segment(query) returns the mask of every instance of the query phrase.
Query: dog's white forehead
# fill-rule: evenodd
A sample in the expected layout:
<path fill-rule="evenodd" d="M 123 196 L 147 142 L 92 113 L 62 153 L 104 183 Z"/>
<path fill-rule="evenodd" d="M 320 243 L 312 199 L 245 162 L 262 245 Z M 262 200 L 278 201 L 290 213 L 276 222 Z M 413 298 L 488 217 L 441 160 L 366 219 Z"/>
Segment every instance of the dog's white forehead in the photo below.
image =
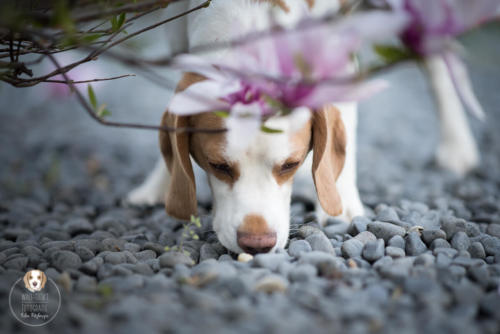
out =
<path fill-rule="evenodd" d="M 257 161 L 259 164 L 270 165 L 283 161 L 288 158 L 293 151 L 300 148 L 293 146 L 290 140 L 292 135 L 299 130 L 310 120 L 311 114 L 308 108 L 299 108 L 290 115 L 283 117 L 272 117 L 263 124 L 268 128 L 281 131 L 280 133 L 268 133 L 260 131 L 245 150 L 241 150 L 233 147 L 231 143 L 227 143 L 224 152 L 225 158 L 234 162 L 241 162 L 251 160 Z M 244 166 L 239 167 L 244 168 Z"/>

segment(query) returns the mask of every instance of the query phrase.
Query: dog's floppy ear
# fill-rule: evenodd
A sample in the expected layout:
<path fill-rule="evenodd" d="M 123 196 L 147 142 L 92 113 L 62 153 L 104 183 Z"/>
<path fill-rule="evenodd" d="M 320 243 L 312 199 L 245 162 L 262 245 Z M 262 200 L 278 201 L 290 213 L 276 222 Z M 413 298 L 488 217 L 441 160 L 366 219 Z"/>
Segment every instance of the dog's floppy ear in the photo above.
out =
<path fill-rule="evenodd" d="M 45 286 L 47 279 L 47 278 L 44 272 L 42 271 L 40 271 L 41 275 L 41 284 L 40 289 L 43 289 Z"/>
<path fill-rule="evenodd" d="M 28 290 L 29 289 L 31 288 L 29 284 L 29 277 L 30 271 L 26 272 L 26 273 L 23 278 L 24 284 L 25 282 L 25 286 Z"/>
<path fill-rule="evenodd" d="M 189 152 L 190 142 L 190 137 L 189 133 L 183 132 L 174 132 L 168 133 L 161 130 L 159 137 L 161 151 L 167 166 L 170 173 L 170 182 L 165 199 L 165 206 L 167 213 L 173 217 L 184 220 L 189 220 L 191 215 L 196 215 L 197 211 L 196 188 L 194 175 Z M 162 126 L 177 128 L 189 127 L 189 116 L 181 116 L 172 114 L 167 111 L 164 114 L 162 120 Z M 184 90 L 192 84 L 204 79 L 203 77 L 190 73 L 186 73 L 179 83 L 177 88 L 177 92 Z"/>
<path fill-rule="evenodd" d="M 194 175 L 189 152 L 189 134 L 176 132 L 168 133 L 161 131 L 159 136 L 161 151 L 169 171 L 170 175 L 170 180 L 165 199 L 165 207 L 168 214 L 173 217 L 184 220 L 189 220 L 191 215 L 196 215 L 197 211 L 196 189 Z M 162 126 L 177 128 L 189 127 L 189 116 L 180 116 L 172 114 L 167 111 L 163 115 L 162 122 Z"/>
<path fill-rule="evenodd" d="M 338 109 L 332 106 L 326 106 L 321 109 L 313 113 L 312 132 L 312 140 L 313 156 L 312 173 L 319 201 L 324 211 L 332 216 L 336 216 L 342 213 L 342 204 L 341 199 L 336 187 L 336 181 L 344 165 L 346 146 L 346 136 L 343 122 Z"/>

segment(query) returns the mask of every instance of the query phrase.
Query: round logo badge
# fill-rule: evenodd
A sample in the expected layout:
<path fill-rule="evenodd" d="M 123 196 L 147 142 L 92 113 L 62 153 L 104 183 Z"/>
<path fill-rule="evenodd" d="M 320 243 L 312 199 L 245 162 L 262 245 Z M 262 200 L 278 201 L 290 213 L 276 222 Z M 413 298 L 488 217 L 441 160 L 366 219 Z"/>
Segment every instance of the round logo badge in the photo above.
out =
<path fill-rule="evenodd" d="M 43 271 L 39 270 L 30 270 L 23 277 L 18 279 L 11 288 L 9 296 L 9 303 L 10 309 L 14 317 L 22 323 L 28 326 L 42 326 L 50 322 L 56 317 L 61 305 L 61 295 L 59 289 L 53 280 L 47 277 Z"/>

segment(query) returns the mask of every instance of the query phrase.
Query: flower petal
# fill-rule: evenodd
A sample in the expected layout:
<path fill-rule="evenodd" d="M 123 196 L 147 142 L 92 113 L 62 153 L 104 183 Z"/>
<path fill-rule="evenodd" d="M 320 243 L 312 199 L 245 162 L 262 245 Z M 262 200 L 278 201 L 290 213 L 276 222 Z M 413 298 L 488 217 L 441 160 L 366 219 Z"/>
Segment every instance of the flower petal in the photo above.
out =
<path fill-rule="evenodd" d="M 210 80 L 206 80 L 193 84 L 183 91 L 175 94 L 170 102 L 169 111 L 175 114 L 182 115 L 189 115 L 204 112 L 227 109 L 231 106 L 226 102 L 219 99 L 223 97 L 240 89 L 238 82 L 233 85 L 223 85 L 226 83 Z"/>
<path fill-rule="evenodd" d="M 236 156 L 246 150 L 252 142 L 259 131 L 261 123 L 261 119 L 260 115 L 261 111 L 260 105 L 256 103 L 245 105 L 241 103 L 236 103 L 231 110 L 230 116 L 227 118 L 226 125 L 228 129 L 227 136 L 228 147 L 227 148 L 228 152 L 227 153 L 232 156 Z"/>

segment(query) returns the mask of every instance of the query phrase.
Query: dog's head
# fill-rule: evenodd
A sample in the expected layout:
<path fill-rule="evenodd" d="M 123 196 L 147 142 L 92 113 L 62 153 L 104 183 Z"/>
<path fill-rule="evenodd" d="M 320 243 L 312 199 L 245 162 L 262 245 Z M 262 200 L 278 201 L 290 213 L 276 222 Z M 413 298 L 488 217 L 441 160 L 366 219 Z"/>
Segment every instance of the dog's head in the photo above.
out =
<path fill-rule="evenodd" d="M 333 107 L 326 107 L 312 113 L 306 124 L 299 129 L 295 129 L 287 117 L 278 117 L 268 120 L 266 124 L 284 131 L 278 134 L 259 133 L 252 145 L 243 152 L 234 152 L 228 149 L 225 133 L 214 134 L 201 132 L 187 133 L 160 133 L 160 144 L 162 153 L 171 175 L 170 183 L 165 200 L 166 210 L 171 216 L 181 219 L 188 219 L 197 212 L 196 187 L 190 156 L 207 172 L 213 198 L 213 227 L 221 243 L 233 252 L 261 253 L 284 247 L 288 239 L 289 227 L 289 211 L 293 177 L 311 149 L 313 153 L 312 174 L 321 206 L 329 215 L 339 215 L 342 210 L 341 200 L 336 188 L 335 182 L 344 165 L 346 141 L 344 127 L 338 110 Z M 167 112 L 163 116 L 162 125 L 177 128 L 188 127 L 210 129 L 225 128 L 225 119 L 211 113 L 206 113 L 189 116 L 178 116 Z M 178 91 L 203 78 L 187 74 L 179 85 Z"/>
<path fill-rule="evenodd" d="M 25 286 L 28 290 L 32 292 L 41 291 L 44 287 L 46 283 L 47 279 L 46 276 L 43 271 L 39 270 L 31 270 L 25 273 L 23 280 L 25 285 Z"/>

